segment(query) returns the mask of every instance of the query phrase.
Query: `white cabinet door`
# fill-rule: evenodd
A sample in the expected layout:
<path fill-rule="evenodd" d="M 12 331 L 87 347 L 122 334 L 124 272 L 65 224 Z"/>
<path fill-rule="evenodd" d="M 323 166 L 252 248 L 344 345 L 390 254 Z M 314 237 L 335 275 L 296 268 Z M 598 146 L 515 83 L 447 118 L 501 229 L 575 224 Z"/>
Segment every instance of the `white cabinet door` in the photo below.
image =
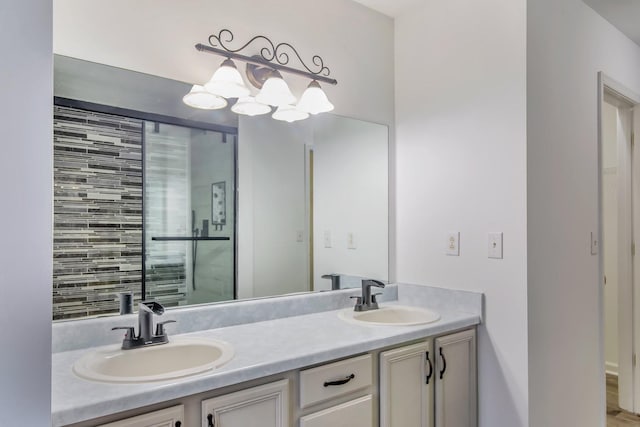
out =
<path fill-rule="evenodd" d="M 420 343 L 383 352 L 380 355 L 380 427 L 433 427 L 433 385 L 435 378 L 434 356 L 431 350 L 431 340 Z"/>
<path fill-rule="evenodd" d="M 373 427 L 372 400 L 372 396 L 369 395 L 353 400 L 340 405 L 333 406 L 325 410 L 321 411 L 305 416 L 300 419 L 300 427 Z"/>
<path fill-rule="evenodd" d="M 435 403 L 436 427 L 477 427 L 477 398 L 476 375 L 476 352 L 475 329 L 440 337 L 435 340 L 436 362 Z"/>
<path fill-rule="evenodd" d="M 202 427 L 289 427 L 289 380 L 283 380 L 272 383 L 202 401 Z"/>
<path fill-rule="evenodd" d="M 179 405 L 173 407 L 118 421 L 100 426 L 101 427 L 184 427 L 184 405 Z"/>

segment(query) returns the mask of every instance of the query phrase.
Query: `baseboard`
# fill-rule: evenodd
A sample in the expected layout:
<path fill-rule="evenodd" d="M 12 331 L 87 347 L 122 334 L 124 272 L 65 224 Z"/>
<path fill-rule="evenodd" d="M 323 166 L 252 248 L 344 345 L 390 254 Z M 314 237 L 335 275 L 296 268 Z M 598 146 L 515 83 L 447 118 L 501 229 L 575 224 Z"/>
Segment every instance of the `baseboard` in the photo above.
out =
<path fill-rule="evenodd" d="M 619 367 L 617 363 L 609 362 L 605 362 L 605 370 L 606 374 L 616 376 L 617 378 L 619 370 Z"/>

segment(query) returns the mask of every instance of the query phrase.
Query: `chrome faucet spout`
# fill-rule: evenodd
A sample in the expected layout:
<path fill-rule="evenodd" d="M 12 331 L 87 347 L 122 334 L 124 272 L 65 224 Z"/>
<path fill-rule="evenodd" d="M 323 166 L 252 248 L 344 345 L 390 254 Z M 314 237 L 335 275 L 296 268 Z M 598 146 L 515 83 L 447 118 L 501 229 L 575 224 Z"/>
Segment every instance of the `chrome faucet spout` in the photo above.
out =
<path fill-rule="evenodd" d="M 379 308 L 377 303 L 376 296 L 371 294 L 371 287 L 385 288 L 385 284 L 380 281 L 372 279 L 362 279 L 362 295 L 359 300 L 359 302 L 354 308 L 355 311 L 366 311 L 375 309 Z"/>
<path fill-rule="evenodd" d="M 159 303 L 152 301 L 144 301 L 139 303 L 138 320 L 138 336 L 134 335 L 134 327 L 116 327 L 112 329 L 124 329 L 128 331 L 123 340 L 122 349 L 127 350 L 151 345 L 164 344 L 168 342 L 168 338 L 164 328 L 164 324 L 175 322 L 174 320 L 170 320 L 158 323 L 155 334 L 153 330 L 153 314 L 160 315 L 164 314 L 164 307 Z"/>

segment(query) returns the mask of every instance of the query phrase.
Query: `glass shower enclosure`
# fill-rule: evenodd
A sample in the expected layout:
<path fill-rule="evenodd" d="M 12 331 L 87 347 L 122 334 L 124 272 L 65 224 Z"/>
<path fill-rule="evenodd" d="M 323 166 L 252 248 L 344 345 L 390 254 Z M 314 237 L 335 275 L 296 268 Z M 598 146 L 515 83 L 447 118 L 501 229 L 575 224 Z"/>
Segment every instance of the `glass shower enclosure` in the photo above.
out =
<path fill-rule="evenodd" d="M 143 281 L 145 285 L 145 298 L 157 301 L 166 306 L 176 306 L 236 299 L 235 272 L 235 237 L 236 135 L 210 130 L 146 121 L 144 125 L 144 200 Z"/>

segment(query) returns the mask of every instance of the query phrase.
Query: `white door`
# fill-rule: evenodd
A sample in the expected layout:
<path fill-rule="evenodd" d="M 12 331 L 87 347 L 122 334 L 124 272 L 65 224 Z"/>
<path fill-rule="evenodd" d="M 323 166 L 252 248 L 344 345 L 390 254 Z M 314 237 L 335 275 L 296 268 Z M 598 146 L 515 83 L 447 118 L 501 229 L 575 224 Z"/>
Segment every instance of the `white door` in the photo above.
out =
<path fill-rule="evenodd" d="M 436 372 L 435 391 L 435 427 L 477 427 L 477 397 L 476 374 L 476 351 L 475 330 L 468 330 L 435 339 Z"/>
<path fill-rule="evenodd" d="M 202 401 L 202 427 L 289 427 L 289 380 L 283 380 L 272 383 Z"/>
<path fill-rule="evenodd" d="M 380 355 L 380 427 L 432 427 L 434 422 L 433 411 L 433 386 L 435 379 L 435 356 L 432 351 L 431 341 L 425 341 L 420 343 L 383 352 Z"/>
<path fill-rule="evenodd" d="M 600 148 L 601 183 L 600 201 L 601 205 L 601 265 L 603 269 L 603 312 L 605 369 L 607 373 L 618 376 L 618 407 L 631 412 L 639 412 L 639 374 L 634 367 L 634 359 L 639 336 L 633 325 L 637 323 L 636 308 L 639 302 L 634 286 L 638 289 L 640 267 L 638 258 L 634 255 L 636 243 L 640 234 L 640 161 L 637 150 L 632 147 L 633 112 L 631 103 L 615 91 L 605 87 L 600 116 L 601 137 Z"/>
<path fill-rule="evenodd" d="M 184 405 L 179 405 L 173 407 L 148 413 L 130 418 L 114 422 L 100 426 L 101 427 L 184 427 Z"/>

